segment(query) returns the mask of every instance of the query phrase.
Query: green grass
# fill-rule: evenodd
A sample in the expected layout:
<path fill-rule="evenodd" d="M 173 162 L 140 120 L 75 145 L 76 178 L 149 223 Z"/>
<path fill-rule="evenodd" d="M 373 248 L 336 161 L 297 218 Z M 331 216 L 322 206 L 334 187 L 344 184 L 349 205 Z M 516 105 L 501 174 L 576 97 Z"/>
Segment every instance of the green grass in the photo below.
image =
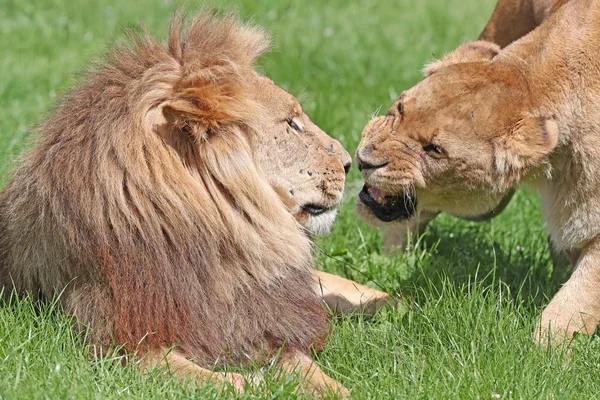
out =
<path fill-rule="evenodd" d="M 350 388 L 355 399 L 436 398 L 595 398 L 600 395 L 600 346 L 597 339 L 577 338 L 570 355 L 537 347 L 531 340 L 532 326 L 542 307 L 566 278 L 569 268 L 553 269 L 536 194 L 521 191 L 501 216 L 490 222 L 477 224 L 443 216 L 435 220 L 420 239 L 404 254 L 391 257 L 381 255 L 382 233 L 360 222 L 354 211 L 353 200 L 360 185 L 360 175 L 353 170 L 344 207 L 331 236 L 317 239 L 318 267 L 403 295 L 411 307 L 382 311 L 372 318 L 346 317 L 335 320 L 329 345 L 316 359 L 324 370 Z M 275 81 L 303 99 L 304 107 L 318 125 L 340 140 L 352 152 L 356 148 L 362 128 L 379 107 L 387 108 L 401 91 L 419 81 L 421 65 L 479 34 L 493 8 L 495 0 L 409 0 L 401 1 L 379 0 L 230 0 L 218 2 L 219 9 L 238 8 L 242 16 L 266 27 L 274 36 L 274 50 L 261 61 L 260 68 Z M 171 12 L 179 5 L 169 0 L 94 1 L 77 3 L 69 0 L 4 1 L 0 6 L 0 185 L 4 184 L 14 156 L 27 149 L 31 128 L 45 116 L 61 94 L 77 81 L 75 74 L 104 52 L 108 46 L 123 37 L 124 28 L 144 24 L 152 34 L 165 38 Z M 90 360 L 83 339 L 71 331 L 73 320 L 52 304 L 37 307 L 26 298 L 0 306 L 0 398 L 12 399 L 63 398 L 219 398 L 213 387 L 194 390 L 160 373 L 144 376 L 135 368 L 123 367 L 117 355 Z M 267 370 L 266 385 L 248 393 L 245 398 L 293 398 L 294 377 L 279 377 Z"/>

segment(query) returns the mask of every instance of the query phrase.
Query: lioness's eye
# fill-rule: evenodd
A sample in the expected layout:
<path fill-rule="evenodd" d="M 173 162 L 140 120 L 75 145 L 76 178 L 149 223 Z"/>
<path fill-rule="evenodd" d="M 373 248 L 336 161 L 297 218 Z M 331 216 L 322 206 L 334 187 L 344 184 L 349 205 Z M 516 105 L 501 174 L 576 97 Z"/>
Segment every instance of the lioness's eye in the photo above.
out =
<path fill-rule="evenodd" d="M 435 158 L 439 158 L 445 156 L 445 152 L 438 146 L 433 144 L 426 144 L 428 145 L 423 145 L 423 150 L 430 155 Z"/>
<path fill-rule="evenodd" d="M 290 127 L 298 132 L 303 132 L 303 128 L 293 119 L 295 118 L 288 118 L 286 121 Z"/>
<path fill-rule="evenodd" d="M 405 111 L 404 104 L 401 102 L 400 101 L 397 108 L 400 115 L 403 116 Z"/>

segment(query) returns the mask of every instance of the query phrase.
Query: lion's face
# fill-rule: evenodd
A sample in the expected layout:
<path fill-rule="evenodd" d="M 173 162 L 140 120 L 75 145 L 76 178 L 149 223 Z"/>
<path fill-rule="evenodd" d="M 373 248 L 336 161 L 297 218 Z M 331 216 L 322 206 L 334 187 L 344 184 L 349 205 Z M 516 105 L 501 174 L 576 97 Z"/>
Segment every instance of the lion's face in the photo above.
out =
<path fill-rule="evenodd" d="M 267 185 L 273 189 L 287 211 L 304 227 L 311 233 L 323 234 L 329 231 L 335 219 L 337 208 L 342 199 L 346 175 L 351 165 L 351 157 L 339 142 L 330 137 L 311 121 L 303 111 L 297 99 L 267 78 L 248 68 L 237 68 L 233 72 L 226 74 L 221 71 L 201 71 L 209 77 L 203 80 L 200 74 L 192 74 L 179 84 L 182 88 L 176 98 L 165 103 L 163 114 L 168 122 L 162 125 L 162 134 L 184 160 L 184 164 L 195 170 L 207 168 L 207 160 L 214 160 L 209 164 L 216 171 L 238 170 L 237 177 L 219 177 L 222 186 L 227 186 L 223 182 L 230 179 L 236 181 L 228 195 L 230 202 L 239 202 L 235 193 L 241 189 L 243 196 L 254 197 L 253 202 L 264 208 L 264 203 L 260 199 Z M 244 174 L 253 173 L 268 185 L 245 182 L 240 169 L 245 169 Z"/>
<path fill-rule="evenodd" d="M 182 33 L 172 29 L 169 47 L 173 57 L 168 58 L 164 67 L 175 68 L 174 72 L 164 76 L 166 93 L 156 93 L 155 97 L 147 96 L 151 104 L 159 104 L 152 115 L 146 117 L 169 147 L 173 149 L 192 175 L 215 193 L 210 200 L 225 215 L 224 208 L 229 208 L 234 216 L 242 215 L 257 225 L 260 218 L 254 216 L 267 214 L 283 223 L 281 213 L 289 213 L 311 233 L 326 233 L 335 219 L 336 209 L 342 199 L 345 177 L 351 164 L 351 157 L 340 144 L 317 127 L 303 111 L 298 101 L 291 95 L 254 69 L 254 62 L 269 46 L 267 35 L 260 30 L 245 26 L 241 27 L 229 20 L 221 24 L 201 17 L 193 22 L 184 42 L 178 39 Z M 219 34 L 205 35 L 208 30 L 216 30 Z"/>
<path fill-rule="evenodd" d="M 260 123 L 262 134 L 255 145 L 261 166 L 270 184 L 277 193 L 289 211 L 310 232 L 320 234 L 328 232 L 335 219 L 336 210 L 341 201 L 345 182 L 345 176 L 351 165 L 351 157 L 339 142 L 330 137 L 311 121 L 302 109 L 297 99 L 265 77 L 258 77 L 255 84 L 257 100 L 269 112 L 262 118 Z"/>
<path fill-rule="evenodd" d="M 443 61 L 430 66 L 427 79 L 401 95 L 386 115 L 372 120 L 366 127 L 356 154 L 357 163 L 365 180 L 365 186 L 359 197 L 358 212 L 366 218 L 387 221 L 409 218 L 416 212 L 417 204 L 424 209 L 445 211 L 462 217 L 476 217 L 489 212 L 498 206 L 525 174 L 538 167 L 556 144 L 557 127 L 551 119 L 528 114 L 530 103 L 524 83 L 517 72 L 505 69 L 492 61 L 494 51 L 487 60 L 488 48 L 475 43 L 453 52 Z"/>

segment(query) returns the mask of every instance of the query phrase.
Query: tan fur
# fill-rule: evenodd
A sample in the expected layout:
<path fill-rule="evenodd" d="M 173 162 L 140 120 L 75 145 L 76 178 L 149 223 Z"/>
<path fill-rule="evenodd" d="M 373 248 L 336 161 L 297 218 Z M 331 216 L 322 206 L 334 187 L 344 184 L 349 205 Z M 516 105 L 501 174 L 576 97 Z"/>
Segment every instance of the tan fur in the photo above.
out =
<path fill-rule="evenodd" d="M 461 62 L 461 63 L 483 61 L 488 60 L 496 56 L 500 51 L 500 47 L 494 43 L 483 41 L 478 41 L 476 42 L 468 42 L 460 46 L 460 48 L 448 54 L 441 60 L 435 60 L 424 67 L 423 72 L 425 77 L 431 75 L 449 64 Z"/>
<path fill-rule="evenodd" d="M 482 56 L 478 43 L 463 45 L 439 64 L 433 73 L 420 83 L 402 94 L 386 116 L 375 119 L 366 126 L 356 157 L 366 165 L 376 166 L 362 170 L 366 183 L 394 194 L 411 193 L 421 210 L 439 210 L 466 217 L 485 213 L 497 206 L 508 193 L 522 182 L 540 189 L 546 223 L 554 248 L 580 255 L 573 275 L 543 312 L 537 335 L 543 339 L 549 331 L 556 338 L 569 337 L 576 331 L 592 333 L 600 320 L 600 131 L 597 122 L 600 118 L 600 62 L 597 56 L 600 31 L 600 4 L 592 0 L 572 0 L 557 9 L 540 27 L 493 56 L 474 61 L 472 52 Z M 359 203 L 359 212 L 372 219 L 370 209 Z"/>
<path fill-rule="evenodd" d="M 315 271 L 315 290 L 320 295 L 331 310 L 341 314 L 348 313 L 374 314 L 378 310 L 387 305 L 393 305 L 399 300 L 390 297 L 389 295 L 383 292 L 341 277 L 321 271 Z"/>
<path fill-rule="evenodd" d="M 499 0 L 493 14 L 479 37 L 480 41 L 466 43 L 461 46 L 464 50 L 469 47 L 472 51 L 453 51 L 441 60 L 435 60 L 424 67 L 423 72 L 426 77 L 443 65 L 457 61 L 466 62 L 494 56 L 503 47 L 522 37 L 540 25 L 544 20 L 570 0 Z M 387 253 L 406 249 L 409 237 L 417 237 L 435 217 L 439 214 L 439 210 L 426 210 L 420 207 L 418 215 L 407 221 L 391 224 L 385 228 L 383 250 Z M 513 194 L 508 194 L 498 208 L 485 215 L 477 216 L 469 219 L 477 221 L 487 220 L 496 216 L 507 206 Z M 466 58 L 461 60 L 456 58 L 461 56 Z"/>
<path fill-rule="evenodd" d="M 39 127 L 39 141 L 24 157 L 0 197 L 0 287 L 49 299 L 65 289 L 60 300 L 65 309 L 76 316 L 80 328 L 88 331 L 92 344 L 105 349 L 117 345 L 146 356 L 150 366 L 163 364 L 166 349 L 175 348 L 167 357 L 177 374 L 197 374 L 202 382 L 209 375 L 205 369 L 218 365 L 269 362 L 283 347 L 283 357 L 308 357 L 311 348 L 321 349 L 328 333 L 328 319 L 313 285 L 311 245 L 307 231 L 325 232 L 329 229 L 342 195 L 350 157 L 340 144 L 314 125 L 293 96 L 253 70 L 252 64 L 270 45 L 262 30 L 242 24 L 230 16 L 218 17 L 203 11 L 184 29 L 179 16 L 173 20 L 168 45 L 157 43 L 148 34 L 130 37 L 131 44 L 117 47 L 70 92 L 48 120 Z M 238 377 L 215 375 L 215 380 L 239 383 Z M 316 383 L 306 383 L 312 388 L 333 382 L 319 377 Z M 327 211 L 317 216 L 315 206 Z"/>
<path fill-rule="evenodd" d="M 538 26 L 549 16 L 570 0 L 499 0 L 495 9 L 488 23 L 478 39 L 495 43 L 503 47 L 524 36 L 533 30 Z"/>

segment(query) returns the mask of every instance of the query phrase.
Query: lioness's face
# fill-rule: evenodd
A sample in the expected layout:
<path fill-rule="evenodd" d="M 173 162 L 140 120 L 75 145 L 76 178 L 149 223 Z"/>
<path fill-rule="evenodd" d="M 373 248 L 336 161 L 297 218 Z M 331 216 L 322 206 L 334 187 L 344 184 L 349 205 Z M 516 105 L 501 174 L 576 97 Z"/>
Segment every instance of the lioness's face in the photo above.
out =
<path fill-rule="evenodd" d="M 526 93 L 517 74 L 496 68 L 491 62 L 453 65 L 438 71 L 411 89 L 403 93 L 384 116 L 373 119 L 366 127 L 355 157 L 365 181 L 357 206 L 359 213 L 367 219 L 377 218 L 386 221 L 409 218 L 415 213 L 418 205 L 424 209 L 444 211 L 463 217 L 477 217 L 494 209 L 513 188 L 527 163 L 539 154 L 534 151 L 553 147 L 543 120 L 535 119 L 531 122 L 523 116 L 523 110 L 527 105 Z M 515 142 L 528 134 L 535 143 L 528 148 L 528 143 Z M 531 130 L 520 132 L 531 125 Z"/>
<path fill-rule="evenodd" d="M 297 99 L 276 85 L 270 80 L 260 77 L 256 83 L 256 94 L 258 102 L 268 111 L 265 119 L 260 122 L 262 133 L 256 146 L 261 166 L 270 184 L 275 190 L 290 212 L 306 229 L 313 233 L 321 234 L 329 232 L 335 218 L 336 210 L 342 199 L 346 175 L 351 165 L 351 157 L 339 142 L 330 137 L 311 121 L 303 111 Z"/>

